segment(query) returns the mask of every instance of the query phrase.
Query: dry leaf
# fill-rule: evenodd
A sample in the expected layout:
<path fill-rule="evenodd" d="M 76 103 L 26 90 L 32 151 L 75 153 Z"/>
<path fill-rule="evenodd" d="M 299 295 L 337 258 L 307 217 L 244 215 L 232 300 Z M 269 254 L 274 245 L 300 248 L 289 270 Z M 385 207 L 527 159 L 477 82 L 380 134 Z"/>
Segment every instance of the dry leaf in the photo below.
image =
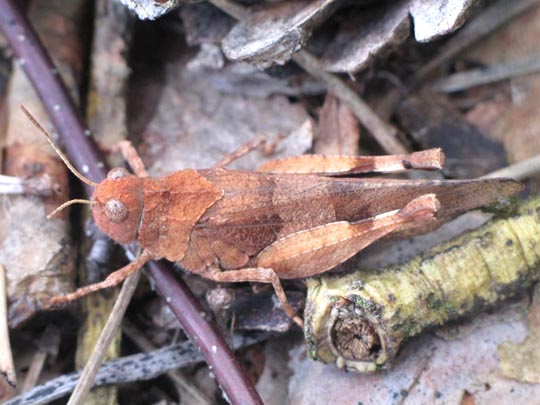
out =
<path fill-rule="evenodd" d="M 354 115 L 348 106 L 344 104 L 329 92 L 319 113 L 319 121 L 318 125 L 317 136 L 314 147 L 314 152 L 318 154 L 329 155 L 349 155 L 353 156 L 358 154 L 359 147 L 360 131 L 358 122 Z"/>

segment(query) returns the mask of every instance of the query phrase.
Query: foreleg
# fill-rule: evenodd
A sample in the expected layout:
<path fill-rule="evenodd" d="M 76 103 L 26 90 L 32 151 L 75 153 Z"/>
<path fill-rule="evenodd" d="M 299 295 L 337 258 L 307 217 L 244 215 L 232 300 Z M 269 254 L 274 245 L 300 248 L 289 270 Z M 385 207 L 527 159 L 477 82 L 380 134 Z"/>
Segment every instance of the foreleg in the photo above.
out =
<path fill-rule="evenodd" d="M 51 306 L 68 303 L 76 300 L 90 293 L 98 291 L 105 288 L 116 286 L 124 280 L 130 275 L 138 270 L 146 263 L 152 259 L 152 257 L 147 251 L 143 251 L 142 254 L 129 264 L 110 274 L 108 276 L 104 281 L 82 287 L 71 293 L 61 296 L 52 297 L 49 303 Z"/>
<path fill-rule="evenodd" d="M 122 154 L 124 158 L 128 163 L 134 173 L 139 177 L 149 177 L 148 173 L 145 168 L 145 166 L 139 154 L 130 141 L 125 140 L 120 142 L 115 146 Z"/>

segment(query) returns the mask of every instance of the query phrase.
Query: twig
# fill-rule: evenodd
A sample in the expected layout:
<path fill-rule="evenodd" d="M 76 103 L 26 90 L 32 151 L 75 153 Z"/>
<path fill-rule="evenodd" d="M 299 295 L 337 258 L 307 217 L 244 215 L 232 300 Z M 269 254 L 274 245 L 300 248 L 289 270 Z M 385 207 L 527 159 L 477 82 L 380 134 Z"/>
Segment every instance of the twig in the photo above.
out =
<path fill-rule="evenodd" d="M 100 293 L 92 294 L 82 299 L 81 305 L 84 316 L 84 320 L 78 331 L 77 342 L 77 346 L 75 354 L 75 369 L 83 369 L 95 356 L 99 355 L 96 350 L 96 346 L 103 332 L 105 326 L 112 312 L 114 306 L 118 299 L 120 288 L 114 288 L 114 290 L 104 294 Z M 84 401 L 84 405 L 111 404 L 116 404 L 118 401 L 118 389 L 115 385 L 114 386 L 101 387 L 88 393 Z M 103 350 L 102 362 L 120 357 L 120 349 L 122 338 L 122 334 L 120 328 L 116 327 L 110 339 L 110 343 L 107 347 L 101 346 Z M 86 280 L 91 280 L 95 275 L 104 273 L 98 270 L 87 267 L 88 260 L 84 260 L 80 265 L 81 267 L 86 265 L 86 270 L 80 269 L 81 272 L 86 275 Z M 110 270 L 110 260 L 101 268 L 104 270 Z M 92 244 L 92 247 L 100 244 L 99 240 Z M 88 252 L 86 244 L 83 255 Z"/>
<path fill-rule="evenodd" d="M 75 166 L 89 177 L 96 181 L 105 178 L 107 169 L 93 139 L 88 134 L 72 101 L 47 54 L 32 28 L 13 0 L 0 0 L 0 26 L 19 61 L 24 60 L 23 67 L 49 114 L 62 139 L 67 152 Z M 177 317 L 191 340 L 197 343 L 225 393 L 232 402 L 257 404 L 262 402 L 252 383 L 245 374 L 217 330 L 201 317 L 202 309 L 182 280 L 175 280 L 171 266 L 160 263 L 150 262 L 150 276 L 155 280 L 158 292 L 167 297 L 166 301 Z M 86 191 L 90 195 L 92 190 L 87 187 Z"/>
<path fill-rule="evenodd" d="M 540 155 L 531 158 L 514 164 L 493 172 L 481 177 L 484 178 L 488 178 L 507 177 L 516 179 L 521 180 L 540 174 Z"/>
<path fill-rule="evenodd" d="M 25 190 L 23 184 L 24 180 L 22 178 L 13 176 L 4 175 L 0 175 L 0 194 L 10 194 L 17 195 L 24 194 Z"/>
<path fill-rule="evenodd" d="M 83 403 L 84 399 L 90 390 L 101 365 L 117 329 L 122 319 L 134 293 L 142 270 L 139 270 L 128 277 L 123 284 L 117 299 L 109 317 L 97 342 L 94 350 L 82 372 L 79 380 L 72 395 L 68 401 L 68 405 L 75 405 Z"/>
<path fill-rule="evenodd" d="M 292 60 L 310 74 L 324 83 L 328 91 L 345 103 L 346 103 L 363 126 L 370 131 L 373 136 L 383 149 L 390 154 L 402 154 L 407 153 L 407 149 L 397 138 L 398 133 L 397 129 L 380 118 L 345 82 L 335 75 L 325 71 L 318 59 L 305 50 L 301 50 L 292 56 Z M 246 16 L 246 10 L 228 0 L 209 0 L 212 4 L 231 16 L 240 20 Z"/>
<path fill-rule="evenodd" d="M 53 325 L 49 325 L 41 335 L 37 342 L 38 349 L 34 354 L 30 367 L 27 373 L 21 389 L 22 393 L 28 391 L 36 385 L 39 378 L 48 355 L 55 359 L 57 355 L 60 343 L 60 331 Z"/>
<path fill-rule="evenodd" d="M 34 354 L 29 368 L 22 386 L 21 391 L 24 392 L 28 391 L 33 388 L 36 384 L 43 369 L 47 355 L 45 351 L 38 349 Z"/>
<path fill-rule="evenodd" d="M 116 145 L 120 141 L 124 140 L 128 137 L 126 123 L 127 107 L 126 109 L 127 99 L 126 94 L 129 82 L 130 69 L 128 65 L 128 56 L 131 45 L 136 17 L 122 4 L 118 1 L 102 0 L 95 0 L 94 5 L 94 28 L 91 53 L 91 61 L 89 71 L 89 82 L 87 116 L 88 125 L 92 129 L 95 139 L 104 150 L 108 150 Z M 123 164 L 121 155 L 109 155 L 107 160 L 110 165 L 117 166 Z"/>
<path fill-rule="evenodd" d="M 55 359 L 58 354 L 58 349 L 60 346 L 60 331 L 53 325 L 49 325 L 41 335 L 37 341 L 37 349 L 32 358 L 32 361 L 29 368 L 20 391 L 25 392 L 31 390 L 36 385 L 43 370 L 43 368 L 48 355 Z"/>
<path fill-rule="evenodd" d="M 46 175 L 35 178 L 26 179 L 19 177 L 4 175 L 0 175 L 0 194 L 19 195 L 23 194 L 47 197 L 54 195 L 60 186 L 59 184 L 54 184 L 50 176 Z"/>
<path fill-rule="evenodd" d="M 516 0 L 512 1 L 500 0 L 484 11 L 479 17 L 472 20 L 446 43 L 441 52 L 428 63 L 418 70 L 412 79 L 412 87 L 418 86 L 439 67 L 453 58 L 472 44 L 532 7 L 540 4 L 537 0 Z"/>
<path fill-rule="evenodd" d="M 7 318 L 7 299 L 6 276 L 4 265 L 0 265 L 0 400 L 4 400 L 12 396 L 15 392 L 17 384 L 9 336 L 9 332 Z"/>
<path fill-rule="evenodd" d="M 187 367 L 205 361 L 196 347 L 189 340 L 175 345 L 168 346 L 149 352 L 143 352 L 106 362 L 101 366 L 95 379 L 93 388 L 109 384 L 116 384 L 140 381 L 146 381 L 157 377 L 170 370 Z M 42 405 L 63 397 L 72 392 L 82 372 L 74 372 L 53 379 L 2 404 L 5 405 Z M 233 337 L 233 348 L 245 347 L 267 339 L 268 334 L 260 334 L 253 337 L 242 337 L 238 335 Z"/>
<path fill-rule="evenodd" d="M 535 73 L 540 71 L 540 56 L 535 57 L 524 60 L 490 66 L 482 69 L 475 69 L 450 75 L 434 82 L 431 86 L 434 90 L 448 93 L 462 91 L 475 86 L 486 84 L 514 77 Z"/>
<path fill-rule="evenodd" d="M 212 404 L 211 400 L 195 386 L 191 383 L 181 374 L 179 370 L 174 369 L 166 372 L 167 376 L 177 385 L 182 392 L 181 398 L 182 402 L 190 403 L 205 404 Z M 145 337 L 138 329 L 138 328 L 126 319 L 124 320 L 122 328 L 124 333 L 144 352 L 152 352 L 156 350 L 152 342 Z M 183 397 L 184 392 L 188 398 Z"/>

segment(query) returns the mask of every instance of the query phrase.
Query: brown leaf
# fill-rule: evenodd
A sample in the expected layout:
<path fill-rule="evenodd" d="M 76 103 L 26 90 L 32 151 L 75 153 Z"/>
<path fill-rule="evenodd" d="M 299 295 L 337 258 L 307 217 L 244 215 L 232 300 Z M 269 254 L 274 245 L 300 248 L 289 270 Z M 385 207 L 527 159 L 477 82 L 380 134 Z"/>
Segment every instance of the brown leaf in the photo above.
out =
<path fill-rule="evenodd" d="M 349 155 L 353 156 L 358 154 L 360 134 L 360 129 L 357 120 L 349 107 L 344 104 L 331 94 L 328 93 L 319 114 L 319 122 L 317 130 L 317 135 L 314 146 L 314 153 L 326 155 Z"/>

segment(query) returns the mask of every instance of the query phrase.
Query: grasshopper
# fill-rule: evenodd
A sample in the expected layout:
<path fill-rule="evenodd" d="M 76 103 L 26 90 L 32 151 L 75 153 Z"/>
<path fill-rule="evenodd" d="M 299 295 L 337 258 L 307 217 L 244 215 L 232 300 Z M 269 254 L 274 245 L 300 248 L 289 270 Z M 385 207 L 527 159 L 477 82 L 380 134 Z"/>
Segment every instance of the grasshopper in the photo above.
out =
<path fill-rule="evenodd" d="M 522 189 L 521 183 L 510 179 L 446 180 L 407 180 L 354 177 L 364 173 L 395 173 L 414 169 L 437 170 L 442 168 L 444 156 L 439 148 L 402 155 L 368 157 L 307 155 L 271 161 L 253 172 L 230 170 L 220 167 L 204 170 L 185 169 L 160 178 L 150 178 L 135 150 L 129 147 L 121 148 L 135 175 L 122 168 L 113 168 L 101 183 L 92 182 L 77 171 L 52 141 L 49 135 L 23 107 L 24 112 L 44 135 L 72 172 L 85 183 L 95 187 L 92 200 L 71 200 L 57 208 L 50 216 L 74 202 L 91 204 L 92 215 L 98 227 L 113 240 L 121 244 L 138 242 L 143 251 L 134 261 L 109 275 L 104 281 L 83 287 L 67 295 L 52 298 L 52 304 L 68 303 L 89 293 L 118 284 L 149 261 L 163 258 L 176 263 L 184 269 L 216 282 L 248 282 L 271 283 L 285 313 L 301 326 L 302 322 L 289 304 L 281 284 L 280 279 L 300 279 L 323 273 L 337 266 L 374 242 L 388 235 L 398 236 L 428 232 L 459 213 L 488 204 L 500 197 L 508 196 Z"/>

